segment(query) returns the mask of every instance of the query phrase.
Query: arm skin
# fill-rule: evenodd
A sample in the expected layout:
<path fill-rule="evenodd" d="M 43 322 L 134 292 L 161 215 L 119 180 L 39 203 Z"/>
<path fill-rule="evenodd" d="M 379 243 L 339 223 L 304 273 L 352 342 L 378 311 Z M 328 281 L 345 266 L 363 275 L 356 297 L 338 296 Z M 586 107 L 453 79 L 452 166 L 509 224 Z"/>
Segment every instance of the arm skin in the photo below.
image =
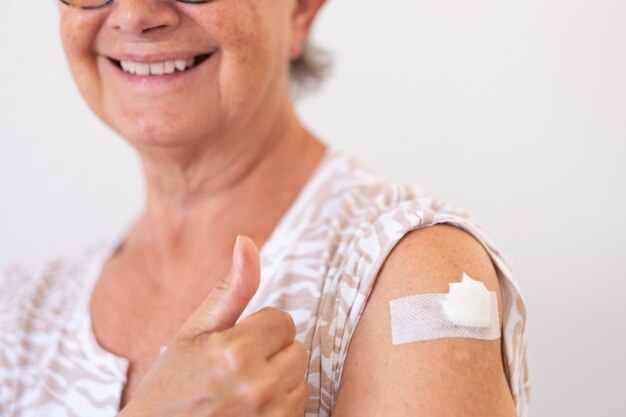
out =
<path fill-rule="evenodd" d="M 502 318 L 500 291 L 496 272 L 488 254 L 479 242 L 463 230 L 447 225 L 435 225 L 408 233 L 394 248 L 381 269 L 374 288 L 353 336 L 348 351 L 333 417 L 425 416 L 432 417 L 512 417 L 517 414 L 504 372 L 501 351 L 501 339 L 490 341 L 459 338 L 438 339 L 393 346 L 391 340 L 389 301 L 400 297 L 424 293 L 447 293 L 449 282 L 460 281 L 463 272 L 484 283 L 489 290 L 497 292 L 500 314 Z"/>

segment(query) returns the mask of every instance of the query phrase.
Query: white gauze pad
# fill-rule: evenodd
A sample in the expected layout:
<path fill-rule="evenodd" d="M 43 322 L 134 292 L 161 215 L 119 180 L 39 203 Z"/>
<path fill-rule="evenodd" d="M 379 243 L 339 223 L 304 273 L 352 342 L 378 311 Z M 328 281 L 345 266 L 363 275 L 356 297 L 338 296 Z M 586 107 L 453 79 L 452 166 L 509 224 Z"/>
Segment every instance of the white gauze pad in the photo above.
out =
<path fill-rule="evenodd" d="M 451 283 L 449 293 L 445 294 L 423 294 L 405 297 L 390 301 L 392 340 L 392 345 L 435 339 L 456 337 L 489 340 L 495 340 L 501 336 L 496 292 L 489 291 L 482 282 L 474 280 L 464 273 L 461 283 Z"/>

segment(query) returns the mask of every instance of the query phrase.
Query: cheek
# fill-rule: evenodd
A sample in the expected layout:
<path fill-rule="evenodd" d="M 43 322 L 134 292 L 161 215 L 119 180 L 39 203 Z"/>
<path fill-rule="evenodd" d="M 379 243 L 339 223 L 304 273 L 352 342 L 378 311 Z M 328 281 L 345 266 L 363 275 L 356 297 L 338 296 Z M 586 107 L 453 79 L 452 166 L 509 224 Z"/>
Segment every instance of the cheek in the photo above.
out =
<path fill-rule="evenodd" d="M 112 42 L 112 36 L 107 27 L 107 12 L 84 12 L 66 9 L 61 12 L 61 36 L 72 72 L 83 97 L 98 116 L 107 124 L 132 141 L 160 140 L 167 141 L 178 136 L 198 137 L 214 132 L 218 134 L 240 124 L 252 114 L 262 111 L 286 95 L 284 85 L 288 85 L 290 26 L 289 12 L 282 2 L 274 0 L 246 0 L 231 2 L 216 2 L 211 14 L 190 7 L 185 9 L 187 20 L 178 30 L 186 34 L 185 38 L 189 43 L 197 37 L 201 44 L 211 43 L 219 47 L 218 57 L 213 68 L 204 70 L 206 78 L 190 91 L 168 92 L 172 96 L 165 102 L 159 99 L 141 100 L 141 95 L 130 101 L 122 82 L 105 67 L 95 52 L 105 41 Z M 216 116 L 207 118 L 207 112 Z"/>
<path fill-rule="evenodd" d="M 245 5 L 233 6 L 219 14 L 219 19 L 209 15 L 201 17 L 203 27 L 211 27 L 211 34 L 220 46 L 221 52 L 221 61 L 219 71 L 220 89 L 224 90 L 223 98 L 229 100 L 232 107 L 248 105 L 252 95 L 262 98 L 264 89 L 275 88 L 277 84 L 288 80 L 289 56 L 289 20 L 281 9 Z"/>
<path fill-rule="evenodd" d="M 61 10 L 60 21 L 60 33 L 63 46 L 72 74 L 81 93 L 89 105 L 102 117 L 102 112 L 98 103 L 101 92 L 96 55 L 93 51 L 97 35 L 104 19 L 103 13 L 85 13 L 69 8 L 65 8 Z"/>

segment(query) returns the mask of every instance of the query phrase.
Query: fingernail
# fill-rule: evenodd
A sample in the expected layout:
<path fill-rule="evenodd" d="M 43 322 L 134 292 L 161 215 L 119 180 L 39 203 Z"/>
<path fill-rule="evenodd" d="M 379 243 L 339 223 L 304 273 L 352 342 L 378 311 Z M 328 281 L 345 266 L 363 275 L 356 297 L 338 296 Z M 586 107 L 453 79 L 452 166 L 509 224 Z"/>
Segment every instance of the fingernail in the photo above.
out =
<path fill-rule="evenodd" d="M 241 235 L 238 234 L 235 241 L 233 252 L 232 268 L 231 272 L 238 275 L 241 273 L 243 264 L 242 244 Z"/>

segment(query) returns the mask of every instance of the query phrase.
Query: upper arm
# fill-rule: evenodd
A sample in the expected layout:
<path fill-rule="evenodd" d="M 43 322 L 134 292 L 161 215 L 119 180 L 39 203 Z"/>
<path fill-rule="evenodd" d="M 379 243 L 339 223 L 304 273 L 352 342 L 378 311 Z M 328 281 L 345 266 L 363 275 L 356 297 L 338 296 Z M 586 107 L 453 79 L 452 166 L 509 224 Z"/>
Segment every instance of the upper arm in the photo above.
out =
<path fill-rule="evenodd" d="M 482 340 L 462 338 L 443 338 L 392 346 L 389 301 L 401 297 L 426 293 L 447 293 L 451 282 L 459 281 L 463 272 L 480 281 L 490 290 L 497 293 L 500 318 L 502 314 L 498 278 L 490 257 L 480 243 L 469 234 L 452 226 L 438 225 L 411 231 L 395 246 L 379 272 L 376 283 L 350 343 L 333 416 L 427 416 L 431 417 L 474 416 L 515 416 L 515 408 L 504 372 L 501 351 L 501 340 Z"/>

